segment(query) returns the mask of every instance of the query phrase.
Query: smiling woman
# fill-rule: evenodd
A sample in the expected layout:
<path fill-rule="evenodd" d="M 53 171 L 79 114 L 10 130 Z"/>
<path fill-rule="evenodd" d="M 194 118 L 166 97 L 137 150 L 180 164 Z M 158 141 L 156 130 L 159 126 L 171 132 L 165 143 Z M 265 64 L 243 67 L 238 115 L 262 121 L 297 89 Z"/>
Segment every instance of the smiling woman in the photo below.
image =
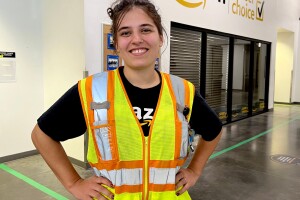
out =
<path fill-rule="evenodd" d="M 161 22 L 161 18 L 153 4 L 147 0 L 118 0 L 107 10 L 112 22 L 111 31 L 114 38 L 114 47 L 124 62 L 124 66 L 87 77 L 74 86 L 46 112 L 38 119 L 38 123 L 34 129 L 32 135 L 33 142 L 51 168 L 62 183 L 76 198 L 85 200 L 90 199 L 148 200 L 161 199 L 191 200 L 187 190 L 194 185 L 200 176 L 207 160 L 214 150 L 220 138 L 222 128 L 222 124 L 214 113 L 200 96 L 196 94 L 194 85 L 188 81 L 179 77 L 156 70 L 155 63 L 163 43 L 163 28 Z M 87 129 L 88 147 L 87 159 L 94 170 L 95 176 L 85 179 L 80 178 L 69 161 L 59 141 L 70 139 L 83 134 Z M 198 130 L 206 140 L 201 140 L 192 160 L 187 168 L 182 167 L 188 156 L 188 149 L 191 145 L 189 138 L 190 128 Z M 199 120 L 203 115 L 206 120 Z M 64 125 L 72 123 L 71 127 Z M 114 59 L 110 59 L 111 63 L 114 63 Z M 49 152 L 50 145 L 53 151 Z"/>

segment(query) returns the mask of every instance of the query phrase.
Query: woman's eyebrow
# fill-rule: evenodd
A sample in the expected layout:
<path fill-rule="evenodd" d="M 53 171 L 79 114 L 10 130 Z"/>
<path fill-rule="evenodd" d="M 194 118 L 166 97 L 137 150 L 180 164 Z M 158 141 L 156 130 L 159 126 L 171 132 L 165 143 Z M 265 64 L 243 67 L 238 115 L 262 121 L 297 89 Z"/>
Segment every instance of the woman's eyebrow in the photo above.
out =
<path fill-rule="evenodd" d="M 118 30 L 118 32 L 119 32 L 125 29 L 129 29 L 131 27 L 125 26 L 124 27 L 120 27 Z"/>
<path fill-rule="evenodd" d="M 118 30 L 118 32 L 119 32 L 126 29 L 130 29 L 132 27 L 126 26 L 122 27 L 121 26 Z M 142 24 L 138 27 L 145 27 L 149 26 L 150 27 L 154 27 L 154 25 L 150 24 Z"/>
<path fill-rule="evenodd" d="M 151 26 L 149 27 L 154 27 L 154 25 L 150 24 L 144 24 L 140 25 L 140 27 Z"/>

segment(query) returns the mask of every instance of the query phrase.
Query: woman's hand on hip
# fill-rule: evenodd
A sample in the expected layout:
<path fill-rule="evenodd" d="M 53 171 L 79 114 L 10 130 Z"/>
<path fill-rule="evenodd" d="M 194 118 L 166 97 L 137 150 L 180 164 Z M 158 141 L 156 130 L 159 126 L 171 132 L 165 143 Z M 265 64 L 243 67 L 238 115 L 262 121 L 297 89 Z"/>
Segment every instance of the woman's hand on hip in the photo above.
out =
<path fill-rule="evenodd" d="M 92 177 L 85 179 L 80 179 L 75 182 L 69 189 L 70 193 L 72 193 L 77 199 L 82 200 L 90 200 L 94 199 L 101 200 L 107 200 L 106 196 L 109 199 L 114 199 L 114 194 L 102 185 L 110 186 L 108 187 L 113 187 L 112 183 L 107 179 L 103 177 L 92 176 Z"/>
<path fill-rule="evenodd" d="M 201 175 L 197 174 L 192 170 L 188 168 L 181 168 L 176 175 L 175 179 L 176 185 L 176 195 L 178 196 L 185 192 L 186 191 L 191 187 L 195 185 L 197 181 L 200 176 Z"/>

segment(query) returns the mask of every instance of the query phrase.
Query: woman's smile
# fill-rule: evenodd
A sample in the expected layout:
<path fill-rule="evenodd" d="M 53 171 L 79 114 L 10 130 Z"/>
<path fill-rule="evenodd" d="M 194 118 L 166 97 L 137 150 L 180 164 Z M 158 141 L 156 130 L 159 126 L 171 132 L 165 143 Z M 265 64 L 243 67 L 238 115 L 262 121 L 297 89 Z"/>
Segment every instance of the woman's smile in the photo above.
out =
<path fill-rule="evenodd" d="M 149 49 L 143 48 L 138 48 L 140 49 L 136 49 L 130 50 L 131 53 L 136 56 L 144 55 L 148 50 Z"/>

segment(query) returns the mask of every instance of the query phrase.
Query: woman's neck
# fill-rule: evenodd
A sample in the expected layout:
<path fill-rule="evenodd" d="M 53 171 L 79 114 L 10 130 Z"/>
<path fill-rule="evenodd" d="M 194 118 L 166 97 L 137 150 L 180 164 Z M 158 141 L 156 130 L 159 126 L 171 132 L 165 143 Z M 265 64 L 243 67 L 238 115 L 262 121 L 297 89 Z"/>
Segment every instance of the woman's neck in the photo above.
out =
<path fill-rule="evenodd" d="M 153 87 L 159 84 L 160 83 L 160 79 L 158 74 L 155 70 L 153 66 L 153 68 L 139 69 L 134 69 L 125 66 L 124 69 L 124 75 L 129 82 L 133 85 L 140 88 L 145 89 Z"/>

